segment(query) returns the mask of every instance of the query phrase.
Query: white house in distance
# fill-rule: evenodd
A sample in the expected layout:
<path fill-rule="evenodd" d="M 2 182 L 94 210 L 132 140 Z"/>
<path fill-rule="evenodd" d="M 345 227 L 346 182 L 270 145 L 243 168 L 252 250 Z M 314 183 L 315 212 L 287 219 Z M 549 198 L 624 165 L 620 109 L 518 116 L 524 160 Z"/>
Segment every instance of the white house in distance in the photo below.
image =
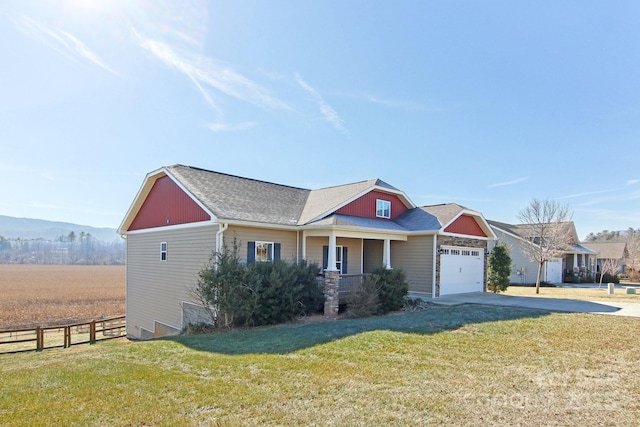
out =
<path fill-rule="evenodd" d="M 527 224 L 510 224 L 489 220 L 490 225 L 497 237 L 496 241 L 491 242 L 491 249 L 499 242 L 505 242 L 510 249 L 510 255 L 512 259 L 512 274 L 510 280 L 512 284 L 530 284 L 536 282 L 538 267 L 538 263 L 530 260 L 523 249 L 523 245 L 529 245 L 531 240 L 530 232 L 531 226 Z M 579 244 L 578 238 L 574 223 L 570 221 L 568 225 L 571 229 L 572 240 L 567 246 L 563 257 L 545 263 L 542 270 L 541 281 L 552 284 L 559 284 L 565 282 L 570 282 L 574 280 L 574 274 L 584 277 L 590 276 L 590 268 L 595 258 L 596 252 Z"/>
<path fill-rule="evenodd" d="M 127 242 L 126 308 L 128 337 L 145 338 L 178 333 L 189 323 L 190 313 L 198 308 L 191 291 L 197 282 L 198 274 L 213 254 L 235 240 L 242 249 L 241 260 L 248 263 L 282 259 L 293 262 L 304 259 L 322 266 L 326 277 L 335 277 L 341 281 L 365 274 L 379 266 L 404 269 L 413 295 L 432 299 L 447 294 L 485 290 L 485 272 L 488 241 L 497 237 L 481 213 L 453 204 L 417 207 L 404 192 L 378 179 L 312 190 L 288 186 L 181 165 L 172 165 L 148 173 L 119 228 L 119 232 Z M 337 300 L 332 302 L 337 312 Z"/>

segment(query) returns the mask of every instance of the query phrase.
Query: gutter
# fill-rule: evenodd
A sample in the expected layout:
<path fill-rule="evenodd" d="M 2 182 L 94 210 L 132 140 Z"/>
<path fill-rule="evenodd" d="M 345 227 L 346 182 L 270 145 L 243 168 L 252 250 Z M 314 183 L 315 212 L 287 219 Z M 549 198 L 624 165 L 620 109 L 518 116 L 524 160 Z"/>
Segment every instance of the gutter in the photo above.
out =
<path fill-rule="evenodd" d="M 219 225 L 219 229 L 216 233 L 216 254 L 218 254 L 222 252 L 223 244 L 223 234 L 228 228 L 229 224 L 227 223 L 220 223 Z"/>

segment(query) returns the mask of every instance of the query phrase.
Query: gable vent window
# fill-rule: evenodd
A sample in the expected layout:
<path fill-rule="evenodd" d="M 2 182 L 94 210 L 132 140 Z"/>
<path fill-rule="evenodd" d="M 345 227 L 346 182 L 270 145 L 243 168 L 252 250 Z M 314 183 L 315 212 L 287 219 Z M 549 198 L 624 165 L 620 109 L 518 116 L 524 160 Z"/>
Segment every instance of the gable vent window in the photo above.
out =
<path fill-rule="evenodd" d="M 377 199 L 376 202 L 376 217 L 385 218 L 389 219 L 391 216 L 391 202 L 386 200 Z"/>
<path fill-rule="evenodd" d="M 167 242 L 163 242 L 161 243 L 160 254 L 160 260 L 163 261 L 167 261 Z"/>

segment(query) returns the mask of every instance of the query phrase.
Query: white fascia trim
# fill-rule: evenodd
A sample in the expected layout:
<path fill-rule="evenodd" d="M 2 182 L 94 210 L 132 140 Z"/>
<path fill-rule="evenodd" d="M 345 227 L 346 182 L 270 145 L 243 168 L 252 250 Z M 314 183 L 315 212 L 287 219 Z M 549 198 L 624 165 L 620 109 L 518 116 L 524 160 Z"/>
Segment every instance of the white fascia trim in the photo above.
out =
<path fill-rule="evenodd" d="M 376 229 L 365 229 L 361 228 L 357 229 L 339 228 L 335 228 L 332 226 L 327 226 L 323 227 L 318 227 L 311 229 L 304 229 L 304 237 L 326 237 L 333 233 L 337 237 L 354 238 L 363 239 L 361 238 L 378 239 L 382 240 L 386 239 L 400 241 L 406 241 L 408 238 L 407 233 L 387 232 Z"/>
<path fill-rule="evenodd" d="M 301 229 L 300 226 L 294 225 L 286 225 L 280 224 L 264 223 L 253 221 L 234 220 L 230 219 L 218 218 L 215 222 L 222 223 L 237 226 L 242 226 L 246 227 L 267 229 L 286 230 L 290 230 L 292 231 Z"/>
<path fill-rule="evenodd" d="M 444 230 L 454 222 L 462 215 L 467 215 L 471 216 L 475 218 L 479 218 L 484 226 L 479 224 L 482 229 L 491 236 L 487 236 L 487 239 L 497 239 L 497 237 L 493 231 L 491 226 L 480 212 L 467 209 L 463 209 L 454 217 L 446 224 L 440 230 Z M 444 232 L 440 234 L 447 235 L 451 235 Z"/>
<path fill-rule="evenodd" d="M 129 220 L 133 212 L 134 208 L 137 204 L 143 194 L 149 192 L 152 186 L 148 184 L 153 176 L 164 174 L 166 175 L 166 168 L 162 168 L 146 174 L 146 175 L 141 186 L 136 194 L 121 223 L 117 230 L 118 234 L 127 234 L 127 231 L 123 230 L 126 224 Z M 158 179 L 161 176 L 158 176 L 154 181 Z"/>
<path fill-rule="evenodd" d="M 417 207 L 409 198 L 404 192 L 391 190 L 387 188 L 375 185 L 355 195 L 339 204 L 327 211 L 308 221 L 307 224 L 312 223 L 325 217 L 331 214 L 361 197 L 374 190 L 389 194 L 392 194 L 398 196 L 409 204 L 409 209 L 413 209 Z"/>
<path fill-rule="evenodd" d="M 168 170 L 164 169 L 165 174 L 186 194 L 202 209 L 210 216 L 213 221 L 216 217 L 214 213 L 210 211 L 208 207 L 207 207 L 199 200 L 171 174 Z"/>
<path fill-rule="evenodd" d="M 130 235 L 141 234 L 155 232 L 160 232 L 176 230 L 193 228 L 208 227 L 214 226 L 219 223 L 211 219 L 210 221 L 206 221 L 191 223 L 173 225 L 142 229 L 129 231 L 123 234 Z"/>
<path fill-rule="evenodd" d="M 385 193 L 395 195 L 402 199 L 409 204 L 409 209 L 413 209 L 417 207 L 412 201 L 406 194 L 406 193 L 400 190 L 393 190 L 383 187 L 378 186 L 376 185 L 370 190 L 368 191 L 375 190 Z"/>
<path fill-rule="evenodd" d="M 490 225 L 491 228 L 494 229 L 498 230 L 503 233 L 512 237 L 520 240 L 524 241 L 526 240 L 517 235 L 501 228 L 493 225 Z"/>
<path fill-rule="evenodd" d="M 123 229 L 126 223 L 129 227 L 133 220 L 132 216 L 135 210 L 139 210 L 143 203 L 142 196 L 146 199 L 146 197 L 157 180 L 163 176 L 167 176 L 201 208 L 209 215 L 211 219 L 210 222 L 216 222 L 216 216 L 199 200 L 188 190 L 168 171 L 166 167 L 161 168 L 148 173 L 145 177 L 143 183 L 138 191 L 123 220 L 117 230 L 120 235 L 132 234 L 132 231 L 124 231 Z"/>
<path fill-rule="evenodd" d="M 494 240 L 494 239 L 490 237 L 486 237 L 471 235 L 462 234 L 456 233 L 444 232 L 440 232 L 439 235 L 446 236 L 468 238 L 479 240 L 486 240 L 486 241 L 490 240 Z"/>

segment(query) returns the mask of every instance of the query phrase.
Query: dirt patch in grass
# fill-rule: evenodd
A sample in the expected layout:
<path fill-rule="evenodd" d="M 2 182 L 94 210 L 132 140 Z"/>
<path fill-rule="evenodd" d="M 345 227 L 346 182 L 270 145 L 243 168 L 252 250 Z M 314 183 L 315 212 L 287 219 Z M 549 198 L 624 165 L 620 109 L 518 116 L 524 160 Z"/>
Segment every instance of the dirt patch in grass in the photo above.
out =
<path fill-rule="evenodd" d="M 94 319 L 109 316 L 123 315 L 125 311 L 125 266 L 78 266 L 56 265 L 0 265 L 0 328 L 34 327 L 38 325 L 54 325 Z"/>

